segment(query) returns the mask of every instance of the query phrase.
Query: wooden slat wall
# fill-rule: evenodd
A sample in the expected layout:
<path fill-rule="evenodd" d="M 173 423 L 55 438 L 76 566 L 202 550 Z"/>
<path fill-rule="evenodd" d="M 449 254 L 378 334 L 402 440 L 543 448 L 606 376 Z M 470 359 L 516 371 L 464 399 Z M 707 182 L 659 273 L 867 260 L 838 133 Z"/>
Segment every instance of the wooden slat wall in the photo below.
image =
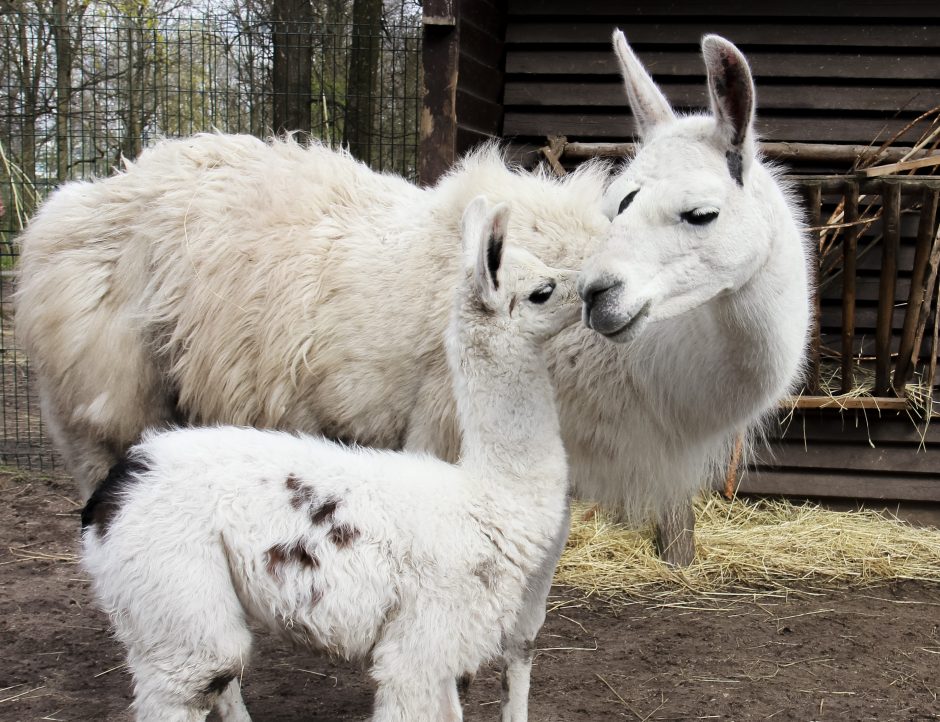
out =
<path fill-rule="evenodd" d="M 739 488 L 740 493 L 783 494 L 804 497 L 841 497 L 884 500 L 940 502 L 940 424 L 936 420 L 925 429 L 923 424 L 916 426 L 906 413 L 867 411 L 826 411 L 803 411 L 775 422 L 768 431 L 772 442 L 769 448 L 758 451 L 750 466 L 741 477 Z"/>
<path fill-rule="evenodd" d="M 423 184 L 433 184 L 459 156 L 480 142 L 501 136 L 503 119 L 505 4 L 499 0 L 475 0 L 469 2 L 458 0 L 424 0 L 424 40 L 423 61 L 425 84 L 419 155 L 420 179 Z"/>
<path fill-rule="evenodd" d="M 612 29 L 619 26 L 673 104 L 680 109 L 700 109 L 707 104 L 699 43 L 702 34 L 715 31 L 736 43 L 750 59 L 758 87 L 758 130 L 764 140 L 858 144 L 886 139 L 922 113 L 940 104 L 940 2 L 919 0 L 892 3 L 858 0 L 849 6 L 829 0 L 792 0 L 788 3 L 743 3 L 715 0 L 706 6 L 690 0 L 642 0 L 630 4 L 617 0 L 507 0 L 503 134 L 522 157 L 554 134 L 585 142 L 632 141 L 634 129 L 610 43 Z M 768 431 L 772 451 L 762 453 L 742 476 L 741 491 L 823 497 L 940 501 L 940 419 L 923 433 L 906 414 L 823 411 L 796 412 L 785 426 L 772 424 Z M 858 259 L 854 352 L 873 353 L 882 255 L 880 245 Z M 913 260 L 916 218 L 904 216 L 901 226 L 892 350 L 897 350 Z M 822 347 L 841 349 L 841 283 L 841 279 L 824 288 L 821 295 Z M 846 171 L 846 165 L 814 162 L 796 170 L 830 173 Z M 883 229 L 878 223 L 857 241 L 860 250 Z M 897 145 L 912 145 L 920 131 L 904 136 Z M 836 199 L 829 198 L 821 216 L 826 219 Z"/>
<path fill-rule="evenodd" d="M 700 109 L 707 104 L 699 42 L 705 32 L 718 32 L 736 43 L 748 56 L 758 84 L 759 130 L 763 140 L 866 144 L 877 138 L 885 139 L 921 113 L 940 104 L 940 2 L 919 0 L 844 5 L 836 2 L 751 3 L 709 2 L 706 12 L 700 2 L 643 0 L 633 3 L 599 0 L 574 3 L 567 0 L 508 0 L 504 135 L 522 147 L 540 144 L 548 134 L 589 142 L 631 140 L 633 127 L 610 42 L 612 28 L 620 27 L 673 104 L 682 109 Z M 815 171 L 839 170 L 814 166 Z"/>

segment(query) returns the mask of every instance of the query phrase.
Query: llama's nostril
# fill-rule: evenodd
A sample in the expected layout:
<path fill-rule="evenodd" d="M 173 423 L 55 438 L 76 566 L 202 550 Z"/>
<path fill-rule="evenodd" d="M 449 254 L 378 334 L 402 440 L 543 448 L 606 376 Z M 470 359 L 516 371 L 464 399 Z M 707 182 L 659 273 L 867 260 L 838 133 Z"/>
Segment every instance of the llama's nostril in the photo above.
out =
<path fill-rule="evenodd" d="M 601 278 L 591 282 L 584 287 L 578 290 L 586 309 L 590 310 L 595 304 L 599 297 L 603 296 L 613 289 L 615 289 L 622 285 L 619 281 L 615 281 L 610 279 Z"/>

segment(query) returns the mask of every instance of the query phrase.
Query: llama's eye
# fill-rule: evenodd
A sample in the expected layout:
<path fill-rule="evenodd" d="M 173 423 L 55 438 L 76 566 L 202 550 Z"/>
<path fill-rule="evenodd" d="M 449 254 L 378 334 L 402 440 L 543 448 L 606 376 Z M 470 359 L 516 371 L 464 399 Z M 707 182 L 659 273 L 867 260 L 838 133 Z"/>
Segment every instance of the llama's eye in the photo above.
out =
<path fill-rule="evenodd" d="M 712 208 L 707 207 L 695 209 L 681 213 L 680 216 L 683 221 L 693 225 L 705 225 L 715 220 L 719 214 L 719 210 Z"/>
<path fill-rule="evenodd" d="M 633 191 L 623 198 L 619 206 L 618 211 L 618 215 L 624 211 L 632 202 L 637 194 L 639 189 Z"/>
<path fill-rule="evenodd" d="M 535 304 L 543 304 L 549 300 L 555 289 L 555 284 L 550 282 L 544 285 L 530 294 L 529 301 Z"/>

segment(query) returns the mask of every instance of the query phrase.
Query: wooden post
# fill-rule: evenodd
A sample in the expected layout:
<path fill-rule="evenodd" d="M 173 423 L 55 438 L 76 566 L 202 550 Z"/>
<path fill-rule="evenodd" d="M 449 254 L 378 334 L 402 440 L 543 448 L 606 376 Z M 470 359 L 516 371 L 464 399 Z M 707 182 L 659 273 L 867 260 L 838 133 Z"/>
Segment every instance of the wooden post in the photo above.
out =
<path fill-rule="evenodd" d="M 310 0 L 275 0 L 272 7 L 273 22 L 272 33 L 273 55 L 272 80 L 273 100 L 273 127 L 276 132 L 291 131 L 302 131 L 309 134 L 311 127 L 312 79 L 312 54 L 310 36 L 313 17 L 313 7 Z"/>
<path fill-rule="evenodd" d="M 895 182 L 885 181 L 882 188 L 883 217 L 883 247 L 882 264 L 879 288 L 879 299 L 875 339 L 876 375 L 874 392 L 876 396 L 886 396 L 891 385 L 891 338 L 893 319 L 895 290 L 900 239 L 900 185 Z"/>
<path fill-rule="evenodd" d="M 841 377 L 841 392 L 846 395 L 854 386 L 854 371 L 853 348 L 855 329 L 856 281 L 857 243 L 861 228 L 858 224 L 859 188 L 857 182 L 849 181 L 844 196 L 844 220 L 847 226 L 842 248 L 843 259 L 842 320 Z"/>
<path fill-rule="evenodd" d="M 805 190 L 811 226 L 814 230 L 811 231 L 812 248 L 810 260 L 811 286 L 814 290 L 814 300 L 813 315 L 810 336 L 808 393 L 814 395 L 819 393 L 820 379 L 820 319 L 821 311 L 819 287 L 819 239 L 820 235 L 819 228 L 821 221 L 821 186 L 817 184 L 809 184 Z"/>
<path fill-rule="evenodd" d="M 731 500 L 734 498 L 737 489 L 738 475 L 739 468 L 743 451 L 744 437 L 740 433 L 736 437 L 725 479 L 723 492 L 726 499 Z"/>
<path fill-rule="evenodd" d="M 933 228 L 938 206 L 938 190 L 924 187 L 911 282 L 906 309 L 896 368 L 894 375 L 894 387 L 897 393 L 902 393 L 908 378 L 913 370 L 912 362 L 915 355 L 914 344 L 922 308 L 926 297 L 927 307 L 930 303 L 930 295 L 925 296 L 925 285 L 927 278 L 928 265 L 934 232 Z"/>
<path fill-rule="evenodd" d="M 427 186 L 434 184 L 452 165 L 456 159 L 456 93 L 458 78 L 459 45 L 458 12 L 458 0 L 425 0 L 423 15 L 423 43 L 422 58 L 424 85 L 424 95 L 419 128 L 419 151 L 418 172 L 420 184 Z"/>

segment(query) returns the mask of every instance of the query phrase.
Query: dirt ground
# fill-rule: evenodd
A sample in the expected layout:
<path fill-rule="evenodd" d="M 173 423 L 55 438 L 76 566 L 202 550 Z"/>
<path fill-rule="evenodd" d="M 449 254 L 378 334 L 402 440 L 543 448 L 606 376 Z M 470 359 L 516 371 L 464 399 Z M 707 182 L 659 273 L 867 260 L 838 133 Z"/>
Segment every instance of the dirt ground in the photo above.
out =
<path fill-rule="evenodd" d="M 537 643 L 531 700 L 531 719 L 549 721 L 598 720 L 940 720 L 940 588 L 908 583 L 872 589 L 738 603 L 721 610 L 657 608 L 638 603 L 615 613 L 598 602 L 581 601 L 573 590 L 555 589 L 549 618 Z M 122 666 L 122 651 L 107 632 L 107 618 L 93 606 L 86 574 L 75 562 L 80 525 L 71 482 L 0 472 L 0 692 L 0 720 L 129 720 L 130 680 Z M 244 680 L 245 699 L 256 721 L 317 720 L 361 720 L 369 715 L 372 691 L 366 675 L 358 666 L 332 663 L 262 640 Z M 482 669 L 465 702 L 466 720 L 498 720 L 499 679 L 495 669 Z"/>

